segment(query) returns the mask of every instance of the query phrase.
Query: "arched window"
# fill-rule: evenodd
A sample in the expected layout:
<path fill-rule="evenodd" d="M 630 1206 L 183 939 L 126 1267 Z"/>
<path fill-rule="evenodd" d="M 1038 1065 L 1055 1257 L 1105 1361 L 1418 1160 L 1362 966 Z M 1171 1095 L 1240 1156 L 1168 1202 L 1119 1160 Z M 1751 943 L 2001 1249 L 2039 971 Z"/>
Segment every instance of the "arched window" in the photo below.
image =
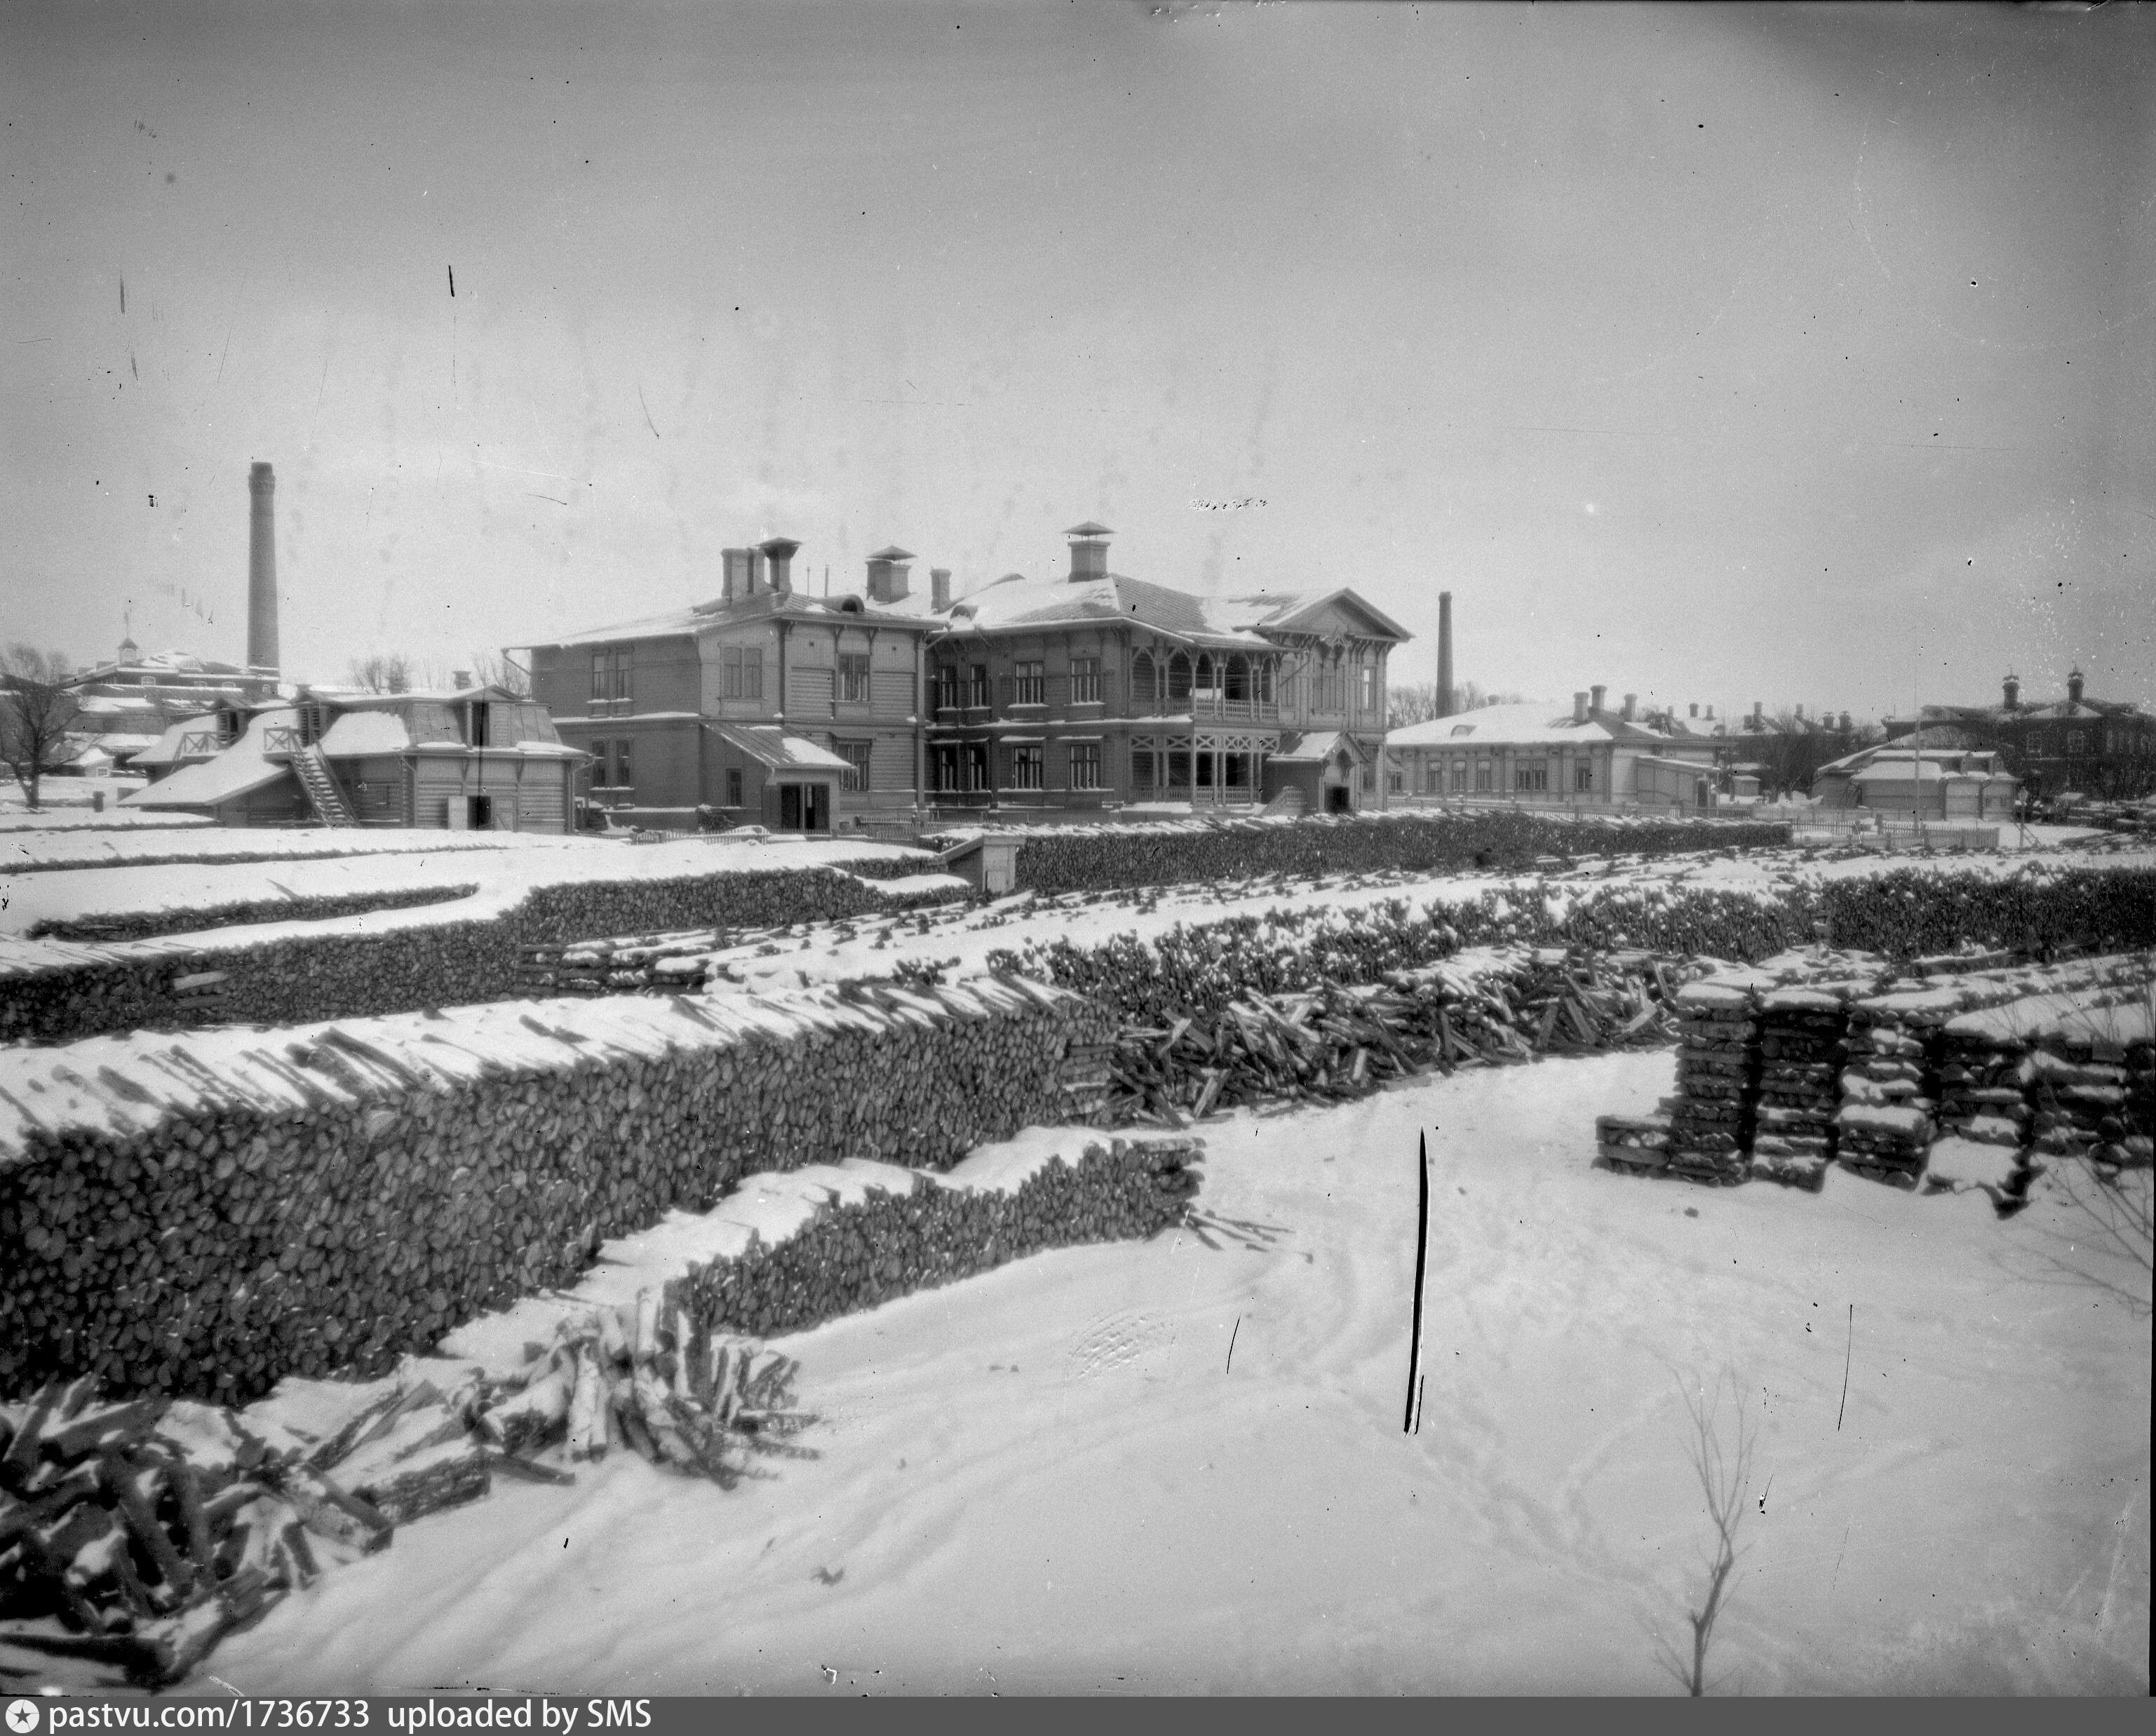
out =
<path fill-rule="evenodd" d="M 1209 654 L 1201 653 L 1196 660 L 1193 683 L 1194 691 L 1201 694 L 1209 695 L 1216 691 L 1219 685 L 1218 665 Z"/>
<path fill-rule="evenodd" d="M 1229 656 L 1227 661 L 1225 677 L 1225 696 L 1230 701 L 1248 701 L 1251 696 L 1250 669 L 1249 660 L 1240 655 Z"/>
<path fill-rule="evenodd" d="M 1157 667 L 1153 658 L 1148 651 L 1139 651 L 1133 660 L 1132 669 L 1132 698 L 1141 702 L 1150 703 L 1158 698 Z"/>
<path fill-rule="evenodd" d="M 1186 654 L 1179 650 L 1172 655 L 1168 665 L 1167 697 L 1172 702 L 1188 700 L 1192 690 L 1192 670 L 1190 660 Z"/>

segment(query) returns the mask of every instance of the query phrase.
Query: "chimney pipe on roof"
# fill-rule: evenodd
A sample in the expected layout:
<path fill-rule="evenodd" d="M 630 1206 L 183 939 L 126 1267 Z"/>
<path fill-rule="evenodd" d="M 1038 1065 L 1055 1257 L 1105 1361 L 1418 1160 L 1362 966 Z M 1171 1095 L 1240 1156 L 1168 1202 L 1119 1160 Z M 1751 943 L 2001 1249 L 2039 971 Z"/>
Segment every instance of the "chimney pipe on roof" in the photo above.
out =
<path fill-rule="evenodd" d="M 872 553 L 867 562 L 867 593 L 870 601 L 892 604 L 905 598 L 909 593 L 911 552 L 894 545 Z"/>
<path fill-rule="evenodd" d="M 249 582 L 248 660 L 250 668 L 275 671 L 280 667 L 274 521 L 275 476 L 271 464 L 258 460 L 252 465 L 249 480 L 251 499 Z"/>
<path fill-rule="evenodd" d="M 458 670 L 452 672 L 453 688 L 459 691 L 470 688 L 472 685 L 472 674 L 470 670 Z"/>
<path fill-rule="evenodd" d="M 1595 713 L 1599 713 L 1604 710 L 1606 686 L 1598 683 L 1591 687 L 1591 711 Z"/>
<path fill-rule="evenodd" d="M 1622 715 L 1624 721 L 1631 722 L 1635 720 L 1637 697 L 1635 694 L 1629 693 L 1624 696 Z"/>
<path fill-rule="evenodd" d="M 947 610 L 951 603 L 951 570 L 947 568 L 931 568 L 932 589 L 931 595 L 932 610 L 939 613 Z"/>
<path fill-rule="evenodd" d="M 2076 706 L 2082 703 L 2084 681 L 2082 672 L 2076 667 L 2070 672 L 2067 681 L 2067 692 L 2069 702 Z"/>
<path fill-rule="evenodd" d="M 1804 707 L 1802 702 L 1797 702 L 1794 707 L 1793 717 L 1800 722 L 1804 719 Z"/>
<path fill-rule="evenodd" d="M 1852 727 L 1852 715 L 1845 710 L 1840 715 L 1839 724 L 1840 732 L 1845 734 L 1851 733 Z"/>
<path fill-rule="evenodd" d="M 1448 590 L 1440 593 L 1439 640 L 1435 712 L 1440 718 L 1453 714 L 1453 652 L 1451 594 Z"/>
<path fill-rule="evenodd" d="M 798 541 L 781 537 L 767 539 L 757 547 L 768 562 L 768 588 L 774 594 L 790 593 L 790 561 L 801 546 Z"/>
<path fill-rule="evenodd" d="M 1107 526 L 1090 521 L 1068 530 L 1065 534 L 1071 539 L 1070 580 L 1074 583 L 1101 578 L 1107 576 L 1106 553 L 1108 537 L 1113 534 Z"/>
<path fill-rule="evenodd" d="M 1756 728 L 1763 727 L 1763 702 L 1755 700 L 1751 721 L 1752 726 Z"/>
<path fill-rule="evenodd" d="M 1584 724 L 1589 721 L 1589 694 L 1584 691 L 1576 691 L 1573 696 L 1573 722 L 1576 724 Z"/>
<path fill-rule="evenodd" d="M 1711 722 L 1714 721 L 1714 706 L 1710 703 L 1705 707 L 1705 721 Z"/>
<path fill-rule="evenodd" d="M 2017 675 L 2010 673 L 2005 678 L 2003 685 L 2004 708 L 2011 712 L 2018 708 L 2019 682 Z"/>

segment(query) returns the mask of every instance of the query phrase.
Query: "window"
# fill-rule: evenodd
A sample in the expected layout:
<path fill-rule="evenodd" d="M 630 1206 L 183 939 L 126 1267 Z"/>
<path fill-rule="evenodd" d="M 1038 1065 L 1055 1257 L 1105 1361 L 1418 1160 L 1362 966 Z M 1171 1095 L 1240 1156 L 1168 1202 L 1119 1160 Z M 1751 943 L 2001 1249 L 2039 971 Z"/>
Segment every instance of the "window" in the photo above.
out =
<path fill-rule="evenodd" d="M 1475 790 L 1479 793 L 1491 793 L 1493 788 L 1493 769 L 1490 762 L 1478 762 L 1475 768 Z"/>
<path fill-rule="evenodd" d="M 866 791 L 870 787 L 871 743 L 863 741 L 837 741 L 833 743 L 833 752 L 848 763 L 848 771 L 842 776 L 841 788 L 846 791 Z"/>
<path fill-rule="evenodd" d="M 2086 752 L 2086 737 L 2084 732 L 2079 731 L 2067 732 L 2065 737 L 2065 753 L 2070 757 L 2078 757 Z"/>
<path fill-rule="evenodd" d="M 724 648 L 721 659 L 722 674 L 722 697 L 731 700 L 761 700 L 762 696 L 762 647 L 730 645 Z"/>
<path fill-rule="evenodd" d="M 588 743 L 586 750 L 592 757 L 589 774 L 591 783 L 595 788 L 606 786 L 608 781 L 610 743 L 604 739 L 595 739 Z"/>
<path fill-rule="evenodd" d="M 1219 691 L 1222 665 L 1209 654 L 1201 653 L 1196 661 L 1193 680 L 1193 691 L 1198 695 L 1209 697 L 1217 696 Z"/>
<path fill-rule="evenodd" d="M 1101 788 L 1101 766 L 1100 748 L 1098 743 L 1073 743 L 1069 746 L 1069 787 L 1073 790 Z"/>
<path fill-rule="evenodd" d="M 630 788 L 634 782 L 631 762 L 631 741 L 623 737 L 613 742 L 613 754 L 612 785 L 619 788 Z"/>
<path fill-rule="evenodd" d="M 1170 656 L 1167 671 L 1167 698 L 1172 703 L 1188 701 L 1192 691 L 1192 665 L 1187 655 L 1178 651 Z"/>
<path fill-rule="evenodd" d="M 850 703 L 867 703 L 870 696 L 870 657 L 866 654 L 839 653 L 837 659 L 839 701 Z"/>
<path fill-rule="evenodd" d="M 1134 791 L 1141 794 L 1150 793 L 1153 789 L 1156 781 L 1156 763 L 1154 752 L 1149 749 L 1137 748 L 1132 752 L 1132 785 Z"/>
<path fill-rule="evenodd" d="M 991 788 L 989 777 L 988 746 L 984 741 L 965 743 L 964 774 L 964 788 L 970 790 L 985 790 Z"/>
<path fill-rule="evenodd" d="M 1396 770 L 1388 773 L 1388 788 L 1389 793 L 1396 794 L 1403 793 L 1404 789 L 1404 778 L 1403 774 Z"/>
<path fill-rule="evenodd" d="M 1040 744 L 1016 744 L 1013 750 L 1013 788 L 1024 790 L 1039 790 L 1044 787 L 1044 749 Z"/>
<path fill-rule="evenodd" d="M 1364 663 L 1359 666 L 1359 708 L 1366 713 L 1373 712 L 1377 708 L 1377 688 L 1378 668 L 1373 663 Z"/>
<path fill-rule="evenodd" d="M 971 665 L 968 706 L 974 708 L 988 708 L 992 703 L 988 667 L 986 664 L 977 663 Z"/>
<path fill-rule="evenodd" d="M 469 746 L 482 748 L 490 745 L 490 706 L 486 701 L 475 701 L 470 704 L 467 730 Z"/>
<path fill-rule="evenodd" d="M 1433 762 L 1425 762 L 1424 794 L 1435 796 L 1441 794 L 1443 769 L 1440 763 Z"/>
<path fill-rule="evenodd" d="M 1141 651 L 1134 658 L 1132 667 L 1132 699 L 1150 704 L 1158 698 L 1158 675 L 1156 663 L 1150 653 Z"/>
<path fill-rule="evenodd" d="M 939 792 L 954 791 L 959 788 L 958 751 L 955 745 L 944 744 L 935 747 L 931 759 L 930 772 L 932 781 L 932 788 Z"/>
<path fill-rule="evenodd" d="M 740 768 L 728 768 L 726 775 L 726 803 L 728 807 L 738 809 L 745 804 L 743 772 Z"/>
<path fill-rule="evenodd" d="M 594 651 L 592 655 L 592 702 L 595 706 L 625 705 L 630 696 L 630 654 L 627 647 Z"/>
<path fill-rule="evenodd" d="M 1592 792 L 1594 786 L 1594 773 L 1591 763 L 1584 763 L 1574 765 L 1574 790 L 1579 792 Z"/>
<path fill-rule="evenodd" d="M 1101 699 L 1099 660 L 1092 657 L 1074 658 L 1070 665 L 1070 700 L 1073 704 L 1098 703 Z"/>
<path fill-rule="evenodd" d="M 1515 790 L 1520 792 L 1546 792 L 1548 787 L 1547 762 L 1524 762 L 1515 765 Z"/>
<path fill-rule="evenodd" d="M 936 705 L 938 709 L 957 709 L 961 704 L 961 672 L 956 665 L 942 665 L 937 668 L 935 676 L 937 692 Z"/>
<path fill-rule="evenodd" d="M 1039 660 L 1016 661 L 1014 704 L 1040 706 L 1045 701 L 1044 662 Z"/>
<path fill-rule="evenodd" d="M 1377 788 L 1377 776 L 1375 765 L 1365 765 L 1361 769 L 1360 783 L 1362 789 L 1367 793 L 1374 793 Z"/>

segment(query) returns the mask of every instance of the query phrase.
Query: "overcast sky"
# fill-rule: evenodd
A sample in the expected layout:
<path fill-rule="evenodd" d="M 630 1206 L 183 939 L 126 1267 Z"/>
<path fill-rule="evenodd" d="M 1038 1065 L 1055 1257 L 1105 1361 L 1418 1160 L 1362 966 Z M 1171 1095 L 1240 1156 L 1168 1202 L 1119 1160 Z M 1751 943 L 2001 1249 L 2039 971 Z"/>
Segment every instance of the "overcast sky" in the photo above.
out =
<path fill-rule="evenodd" d="M 1558 698 L 1595 681 L 1652 701 L 1905 712 L 1913 700 L 1984 701 L 2010 666 L 2041 696 L 2078 660 L 2093 696 L 2156 699 L 2156 12 L 1984 9 L 852 4 L 13 4 L 0 11 L 7 179 L 3 638 L 108 656 L 131 601 L 137 641 L 236 660 L 244 655 L 249 462 L 275 464 L 286 673 L 331 680 L 361 652 L 402 650 L 441 665 L 714 595 L 721 547 L 783 532 L 803 542 L 796 571 L 857 589 L 866 552 L 896 540 L 970 588 L 1011 570 L 1060 571 L 1065 526 L 1105 520 L 1116 571 L 1204 592 L 1352 585 L 1415 633 L 1394 678 L 1428 677 L 1440 588 L 1454 591 L 1460 677 Z"/>

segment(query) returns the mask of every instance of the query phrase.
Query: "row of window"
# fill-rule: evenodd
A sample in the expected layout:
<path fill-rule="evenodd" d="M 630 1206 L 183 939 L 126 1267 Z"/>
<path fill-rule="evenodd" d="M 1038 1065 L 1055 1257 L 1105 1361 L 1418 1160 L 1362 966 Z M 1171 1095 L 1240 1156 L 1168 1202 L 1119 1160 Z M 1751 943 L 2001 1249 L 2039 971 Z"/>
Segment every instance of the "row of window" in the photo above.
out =
<path fill-rule="evenodd" d="M 591 783 L 595 788 L 624 789 L 634 786 L 632 743 L 629 738 L 594 739 L 587 748 L 593 757 Z M 848 770 L 841 777 L 841 788 L 849 791 L 865 791 L 870 788 L 872 744 L 868 741 L 834 741 L 831 751 L 847 762 Z M 729 769 L 727 805 L 742 806 L 741 770 Z"/>
<path fill-rule="evenodd" d="M 1452 794 L 1495 793 L 1496 772 L 1491 762 L 1481 761 L 1471 766 L 1465 762 L 1452 762 L 1450 767 L 1450 789 Z M 1516 793 L 1548 793 L 1550 773 L 1548 761 L 1526 761 L 1514 763 L 1512 789 Z M 1424 768 L 1424 794 L 1440 795 L 1447 793 L 1447 766 L 1442 762 L 1426 761 Z M 1573 792 L 1591 793 L 1594 788 L 1594 769 L 1591 763 L 1576 762 L 1573 766 Z"/>
<path fill-rule="evenodd" d="M 721 697 L 730 700 L 762 700 L 764 696 L 763 651 L 761 646 L 725 645 L 720 656 Z M 592 701 L 594 706 L 627 705 L 631 697 L 629 659 L 627 650 L 608 650 L 592 654 Z M 837 659 L 837 696 L 843 703 L 868 703 L 871 696 L 871 665 L 869 654 L 840 653 Z"/>
<path fill-rule="evenodd" d="M 931 756 L 932 788 L 941 793 L 991 790 L 988 742 L 939 744 Z M 1004 750 L 1005 781 L 1002 787 L 1019 790 L 1041 790 L 1046 787 L 1047 750 L 1042 744 L 1006 744 Z M 1102 788 L 1101 752 L 1098 742 L 1064 743 L 1066 787 L 1074 790 L 1094 790 Z"/>
<path fill-rule="evenodd" d="M 1163 660 L 1140 651 L 1132 664 L 1132 698 L 1140 704 L 1178 704 L 1193 700 L 1270 704 L 1275 701 L 1275 670 L 1269 660 L 1199 653 L 1195 658 L 1178 650 Z M 993 704 L 989 665 L 977 662 L 968 665 L 941 665 L 935 675 L 936 703 L 940 709 L 988 708 Z M 1351 666 L 1338 660 L 1318 664 L 1306 677 L 1312 709 L 1319 711 L 1345 712 L 1349 706 Z M 1045 660 L 1021 658 L 1004 681 L 1004 704 L 1038 706 L 1047 701 Z M 1099 703 L 1102 699 L 1101 671 L 1098 658 L 1072 658 L 1070 672 L 1071 704 Z M 1356 707 L 1373 713 L 1379 706 L 1379 667 L 1374 661 L 1352 665 Z M 1279 698 L 1291 708 L 1296 701 L 1298 677 L 1281 675 Z"/>

